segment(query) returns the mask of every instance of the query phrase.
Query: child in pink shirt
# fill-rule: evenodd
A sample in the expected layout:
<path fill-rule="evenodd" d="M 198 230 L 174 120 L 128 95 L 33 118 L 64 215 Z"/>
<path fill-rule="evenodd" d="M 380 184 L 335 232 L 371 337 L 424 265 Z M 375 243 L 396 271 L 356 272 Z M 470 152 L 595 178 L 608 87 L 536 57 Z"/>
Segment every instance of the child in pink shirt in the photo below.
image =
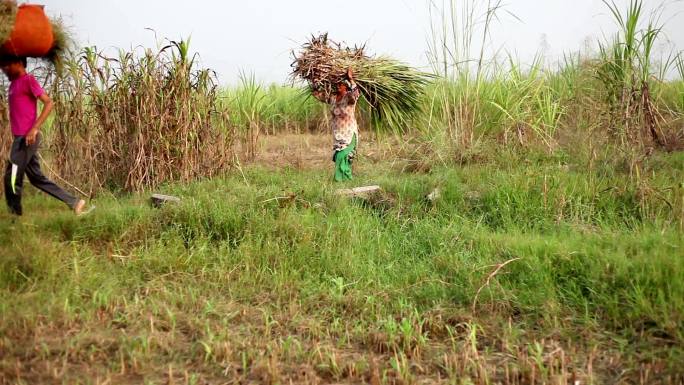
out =
<path fill-rule="evenodd" d="M 81 214 L 85 206 L 85 201 L 76 198 L 48 179 L 41 171 L 37 153 L 40 141 L 40 129 L 47 119 L 53 107 L 53 103 L 34 77 L 26 72 L 26 58 L 4 57 L 0 59 L 0 69 L 11 80 L 8 95 L 11 131 L 14 138 L 10 152 L 4 179 L 5 195 L 8 207 L 13 214 L 22 215 L 21 196 L 24 174 L 28 176 L 29 181 L 37 188 L 67 204 L 77 214 Z M 42 113 L 38 117 L 37 110 L 37 100 L 42 101 L 43 107 Z"/>

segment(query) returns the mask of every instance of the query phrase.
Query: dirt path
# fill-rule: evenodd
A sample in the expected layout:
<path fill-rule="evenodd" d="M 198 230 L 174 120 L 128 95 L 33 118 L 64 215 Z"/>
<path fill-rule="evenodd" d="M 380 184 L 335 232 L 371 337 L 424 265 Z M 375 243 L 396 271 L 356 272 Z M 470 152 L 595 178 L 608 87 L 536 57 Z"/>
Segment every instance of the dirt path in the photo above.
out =
<path fill-rule="evenodd" d="M 276 136 L 264 136 L 260 138 L 259 149 L 256 158 L 252 163 L 268 168 L 279 169 L 289 167 L 298 170 L 319 170 L 332 169 L 332 139 L 329 134 L 324 133 L 314 134 L 309 133 L 305 134 L 280 134 Z M 363 163 L 374 163 L 396 159 L 396 147 L 393 140 L 378 141 L 371 133 L 361 133 L 361 137 L 358 158 Z"/>

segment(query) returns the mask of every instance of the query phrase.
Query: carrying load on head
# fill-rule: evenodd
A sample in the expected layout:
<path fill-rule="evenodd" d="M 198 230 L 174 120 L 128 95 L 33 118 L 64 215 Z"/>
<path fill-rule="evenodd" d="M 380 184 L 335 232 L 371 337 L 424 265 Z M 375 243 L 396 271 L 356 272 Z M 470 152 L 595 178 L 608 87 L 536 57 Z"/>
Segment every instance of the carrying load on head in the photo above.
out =
<path fill-rule="evenodd" d="M 311 41 L 305 44 L 299 53 L 294 54 L 292 77 L 301 79 L 307 82 L 313 96 L 321 101 L 331 105 L 332 115 L 332 129 L 334 138 L 333 159 L 336 165 L 335 181 L 351 180 L 351 161 L 358 145 L 358 126 L 355 115 L 355 109 L 358 98 L 362 95 L 370 106 L 374 122 L 400 131 L 407 128 L 413 118 L 421 109 L 421 97 L 432 76 L 395 60 L 385 57 L 372 57 L 365 54 L 365 47 L 346 47 L 331 40 L 325 34 L 318 37 L 312 37 Z"/>
<path fill-rule="evenodd" d="M 27 57 L 46 58 L 54 63 L 58 60 L 64 45 L 58 44 L 65 40 L 55 39 L 55 30 L 52 23 L 45 14 L 42 6 L 34 5 L 16 5 L 15 1 L 0 0 L 0 71 L 10 80 L 7 97 L 10 132 L 0 132 L 0 135 L 11 135 L 12 141 L 7 160 L 3 182 L 5 199 L 10 212 L 19 216 L 23 215 L 22 196 L 25 175 L 35 187 L 66 204 L 78 215 L 84 212 L 86 202 L 66 191 L 45 176 L 41 168 L 39 150 L 42 137 L 41 130 L 53 109 L 53 101 L 34 76 L 27 71 Z M 39 102 L 43 105 L 40 111 L 37 106 Z"/>
<path fill-rule="evenodd" d="M 43 58 L 53 62 L 58 61 L 59 57 L 66 48 L 66 37 L 60 24 L 54 20 L 50 20 L 45 13 L 43 5 L 29 4 L 18 5 L 14 0 L 0 0 L 0 56 L 9 57 L 25 57 Z"/>

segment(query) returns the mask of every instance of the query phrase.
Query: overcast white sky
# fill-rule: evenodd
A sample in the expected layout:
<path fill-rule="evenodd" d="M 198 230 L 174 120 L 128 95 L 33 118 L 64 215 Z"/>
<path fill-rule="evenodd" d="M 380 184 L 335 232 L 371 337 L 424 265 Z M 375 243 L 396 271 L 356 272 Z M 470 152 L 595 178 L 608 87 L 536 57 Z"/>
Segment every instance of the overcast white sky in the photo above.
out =
<path fill-rule="evenodd" d="M 298 46 L 312 33 L 329 32 L 332 39 L 354 43 L 367 43 L 373 53 L 390 55 L 418 66 L 427 66 L 426 52 L 430 21 L 427 0 L 351 0 L 341 1 L 319 0 L 143 0 L 43 0 L 50 15 L 61 15 L 82 44 L 101 48 L 143 46 L 156 46 L 154 34 L 145 28 L 153 28 L 159 37 L 174 39 L 192 36 L 191 49 L 200 53 L 203 65 L 216 69 L 223 84 L 235 82 L 240 69 L 254 73 L 261 81 L 286 82 L 290 61 L 290 51 Z M 613 21 L 601 0 L 507 0 L 505 9 L 516 17 L 500 12 L 500 20 L 494 24 L 491 46 L 514 52 L 522 61 L 529 60 L 545 43 L 548 60 L 552 61 L 564 52 L 575 51 L 586 46 L 586 42 L 616 31 Z M 684 49 L 684 1 L 668 0 L 667 12 L 663 15 L 666 26 L 666 36 L 678 50 Z M 662 0 L 643 0 L 648 9 L 661 4 Z M 624 4 L 629 0 L 616 0 L 618 4 Z"/>

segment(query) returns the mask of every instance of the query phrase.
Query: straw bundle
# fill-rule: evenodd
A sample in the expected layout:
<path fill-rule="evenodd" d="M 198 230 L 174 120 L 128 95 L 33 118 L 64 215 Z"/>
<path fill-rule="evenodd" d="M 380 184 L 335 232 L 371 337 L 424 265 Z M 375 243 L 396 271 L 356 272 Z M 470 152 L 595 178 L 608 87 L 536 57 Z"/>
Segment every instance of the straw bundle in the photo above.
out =
<path fill-rule="evenodd" d="M 306 80 L 311 90 L 321 91 L 328 97 L 334 94 L 337 84 L 346 81 L 348 68 L 352 68 L 355 80 L 363 96 L 372 108 L 372 114 L 377 123 L 385 124 L 396 129 L 406 128 L 412 119 L 421 109 L 421 101 L 424 90 L 433 75 L 421 72 L 407 65 L 387 57 L 372 57 L 365 54 L 365 47 L 347 47 L 328 39 L 327 33 L 318 37 L 313 37 L 304 45 L 299 53 L 293 53 L 294 59 L 292 77 Z"/>
<path fill-rule="evenodd" d="M 44 59 L 48 61 L 54 65 L 57 71 L 62 71 L 64 63 L 71 51 L 75 46 L 74 41 L 72 36 L 64 24 L 63 20 L 60 18 L 52 18 L 51 22 L 54 38 L 54 43 L 52 48 Z"/>
<path fill-rule="evenodd" d="M 8 39 L 13 29 L 14 24 L 17 11 L 17 5 L 15 1 L 11 0 L 0 0 L 0 45 L 4 44 Z"/>

